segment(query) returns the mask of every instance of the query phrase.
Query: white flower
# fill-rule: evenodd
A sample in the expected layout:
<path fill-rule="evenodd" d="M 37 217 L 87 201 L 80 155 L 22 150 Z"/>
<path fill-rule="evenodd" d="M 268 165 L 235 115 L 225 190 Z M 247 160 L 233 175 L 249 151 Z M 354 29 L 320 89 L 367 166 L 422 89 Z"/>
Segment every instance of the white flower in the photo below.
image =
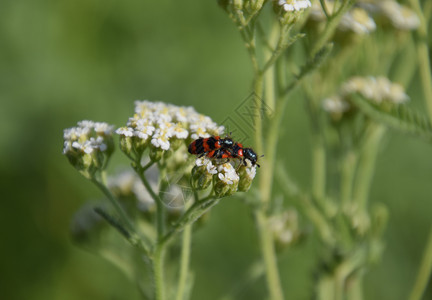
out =
<path fill-rule="evenodd" d="M 197 159 L 195 163 L 198 166 L 206 166 L 207 172 L 210 174 L 217 174 L 217 171 L 216 166 L 214 166 L 211 160 L 205 156 L 202 157 Z"/>
<path fill-rule="evenodd" d="M 132 128 L 128 127 L 120 127 L 122 128 L 118 128 L 115 132 L 120 135 L 122 135 L 126 137 L 132 137 L 134 134 L 134 130 Z"/>
<path fill-rule="evenodd" d="M 153 134 L 151 142 L 155 147 L 160 148 L 164 150 L 169 150 L 170 146 L 170 144 L 169 140 L 172 136 L 173 134 L 173 130 L 169 123 L 167 124 L 162 123 L 158 125 L 160 126 L 156 129 L 154 134 Z"/>
<path fill-rule="evenodd" d="M 101 134 L 106 134 L 104 135 L 110 134 L 112 133 L 114 126 L 107 124 L 109 123 L 101 122 L 95 122 L 93 127 L 96 133 Z"/>
<path fill-rule="evenodd" d="M 339 96 L 332 96 L 334 97 L 327 98 L 323 100 L 322 106 L 324 110 L 330 113 L 343 113 L 349 110 L 350 106 L 348 102 L 344 100 Z"/>
<path fill-rule="evenodd" d="M 70 152 L 77 151 L 83 153 L 90 154 L 97 150 L 103 152 L 108 151 L 107 140 L 112 138 L 111 136 L 112 134 L 113 126 L 103 122 L 95 122 L 87 120 L 78 122 L 77 127 L 65 129 L 63 135 L 64 139 L 64 143 L 63 154 L 70 154 Z"/>
<path fill-rule="evenodd" d="M 279 0 L 277 4 L 284 7 L 282 8 L 286 11 L 298 11 L 303 10 L 309 7 L 311 7 L 311 2 L 308 0 Z"/>
<path fill-rule="evenodd" d="M 186 139 L 190 133 L 185 129 L 178 123 L 176 123 L 173 128 L 172 131 L 173 136 L 174 136 L 178 139 Z"/>
<path fill-rule="evenodd" d="M 355 7 L 345 14 L 342 17 L 338 28 L 343 31 L 352 31 L 358 34 L 368 34 L 376 29 L 376 25 L 373 19 L 368 15 L 366 11 L 361 8 Z"/>
<path fill-rule="evenodd" d="M 134 136 L 136 136 L 144 140 L 146 140 L 154 133 L 156 129 L 152 122 L 146 119 L 139 119 L 136 123 L 136 127 L 134 131 Z"/>
<path fill-rule="evenodd" d="M 95 123 L 93 121 L 89 120 L 82 120 L 77 123 L 78 125 L 78 127 L 85 128 L 93 128 Z"/>
<path fill-rule="evenodd" d="M 404 91 L 403 87 L 396 83 L 392 83 L 388 78 L 384 77 L 353 77 L 345 83 L 342 87 L 342 93 L 345 95 L 355 93 L 360 93 L 364 97 L 378 104 L 382 103 L 384 100 L 391 103 L 398 104 L 408 101 L 409 99 L 408 95 Z"/>
<path fill-rule="evenodd" d="M 248 177 L 250 180 L 254 179 L 256 175 L 256 171 L 257 167 L 255 164 L 254 166 L 248 167 L 246 167 L 246 173 Z"/>
<path fill-rule="evenodd" d="M 372 17 L 370 17 L 365 9 L 358 7 L 354 7 L 343 15 L 337 28 L 342 31 L 351 31 L 358 34 L 368 34 L 376 29 L 376 25 Z M 312 6 L 310 15 L 313 20 L 321 22 L 326 20 L 326 17 L 320 4 L 317 0 Z M 334 1 L 325 1 L 326 6 L 329 11 L 334 11 Z"/>
<path fill-rule="evenodd" d="M 393 26 L 398 29 L 405 30 L 411 30 L 415 29 L 419 27 L 420 23 L 419 17 L 415 13 L 415 12 L 408 8 L 402 5 L 395 1 L 382 1 L 378 4 L 380 8 L 382 13 L 391 21 Z"/>
<path fill-rule="evenodd" d="M 235 168 L 229 163 L 224 163 L 226 164 L 219 165 L 218 168 L 219 173 L 218 174 L 218 178 L 223 182 L 229 185 L 231 185 L 235 183 L 233 182 L 238 182 L 240 178 L 236 172 Z"/>

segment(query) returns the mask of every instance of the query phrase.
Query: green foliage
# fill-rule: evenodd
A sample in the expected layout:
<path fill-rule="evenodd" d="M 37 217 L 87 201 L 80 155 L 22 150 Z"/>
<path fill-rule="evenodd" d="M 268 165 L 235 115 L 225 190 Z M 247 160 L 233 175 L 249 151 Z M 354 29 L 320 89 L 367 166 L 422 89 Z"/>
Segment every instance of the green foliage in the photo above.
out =
<path fill-rule="evenodd" d="M 405 134 L 409 134 L 423 138 L 430 142 L 432 141 L 432 126 L 428 118 L 422 113 L 411 108 L 407 105 L 403 105 L 391 106 L 387 108 L 373 103 L 369 100 L 364 98 L 359 95 L 352 95 L 350 99 L 360 110 L 364 114 L 375 121 L 390 127 L 393 129 Z"/>

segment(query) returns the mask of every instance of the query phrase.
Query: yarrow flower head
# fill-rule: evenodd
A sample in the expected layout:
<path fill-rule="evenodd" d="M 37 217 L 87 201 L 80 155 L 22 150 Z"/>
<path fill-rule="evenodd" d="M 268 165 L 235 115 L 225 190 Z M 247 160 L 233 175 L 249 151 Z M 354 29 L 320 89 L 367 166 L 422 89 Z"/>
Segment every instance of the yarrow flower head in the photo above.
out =
<path fill-rule="evenodd" d="M 409 100 L 408 96 L 405 92 L 403 87 L 396 83 L 392 83 L 388 78 L 384 77 L 353 77 L 343 84 L 342 89 L 342 94 L 346 96 L 347 95 L 355 93 L 359 93 L 364 97 L 377 104 L 385 102 L 393 104 L 400 104 L 405 102 Z"/>
<path fill-rule="evenodd" d="M 334 121 L 339 121 L 342 117 L 344 115 L 355 109 L 355 105 L 350 102 L 350 97 L 354 94 L 358 94 L 367 99 L 372 103 L 379 106 L 384 109 L 401 104 L 409 100 L 409 96 L 405 92 L 403 87 L 396 83 L 391 82 L 388 78 L 380 76 L 378 77 L 363 77 L 357 76 L 351 78 L 341 85 L 339 93 L 323 100 L 322 105 L 323 109 L 328 112 Z"/>
<path fill-rule="evenodd" d="M 284 10 L 288 12 L 299 11 L 307 9 L 309 7 L 311 7 L 311 2 L 308 0 L 278 0 L 278 5 L 283 7 Z"/>
<path fill-rule="evenodd" d="M 279 249 L 282 249 L 294 243 L 300 238 L 301 234 L 299 227 L 298 215 L 296 210 L 290 209 L 291 210 L 286 210 L 282 213 L 274 215 L 269 218 L 269 226 L 273 234 L 273 237 Z"/>
<path fill-rule="evenodd" d="M 134 153 L 139 157 L 147 147 L 150 147 L 151 157 L 155 160 L 159 160 L 164 152 L 171 150 L 177 150 L 184 141 L 189 141 L 201 137 L 206 137 L 223 133 L 223 126 L 219 126 L 208 117 L 198 113 L 191 107 L 178 106 L 161 102 L 153 102 L 145 100 L 135 102 L 135 113 L 133 117 L 129 119 L 126 126 L 116 130 L 116 133 L 120 135 L 120 142 L 121 148 L 126 154 L 130 155 Z"/>
<path fill-rule="evenodd" d="M 299 18 L 307 8 L 311 7 L 311 2 L 308 0 L 274 0 L 274 4 L 273 6 L 276 13 L 279 17 L 281 22 L 285 24 L 292 24 L 296 23 Z"/>
<path fill-rule="evenodd" d="M 322 108 L 328 113 L 329 113 L 333 120 L 338 121 L 343 115 L 344 114 L 350 110 L 351 106 L 350 104 L 339 95 L 334 95 L 334 96 L 327 98 L 325 98 L 322 102 Z"/>
<path fill-rule="evenodd" d="M 402 30 L 413 30 L 419 27 L 420 23 L 420 19 L 413 10 L 393 0 L 371 1 L 363 0 L 359 1 L 358 5 L 366 10 L 373 15 L 390 23 L 395 29 Z"/>
<path fill-rule="evenodd" d="M 207 189 L 211 184 L 216 196 L 220 198 L 231 195 L 238 191 L 240 192 L 244 192 L 248 191 L 256 174 L 257 164 L 253 165 L 250 163 L 245 164 L 242 162 L 228 161 L 221 163 L 217 160 L 212 160 L 205 156 L 204 156 L 197 159 L 194 167 L 192 170 L 192 184 L 194 189 L 200 190 Z"/>
<path fill-rule="evenodd" d="M 371 33 L 376 30 L 376 25 L 372 17 L 370 17 L 367 11 L 362 8 L 358 7 L 354 7 L 344 14 L 341 19 L 338 25 L 338 29 L 341 31 L 346 31 L 352 32 L 359 35 Z M 317 0 L 312 6 L 310 16 L 311 20 L 318 22 L 324 22 L 327 18 L 320 4 Z M 334 11 L 334 1 L 325 1 L 326 6 L 329 11 Z"/>
<path fill-rule="evenodd" d="M 87 120 L 78 122 L 76 127 L 69 128 L 64 130 L 64 141 L 63 154 L 67 156 L 71 164 L 87 177 L 92 177 L 96 171 L 100 171 L 105 168 L 114 149 L 114 145 L 112 136 L 113 126 L 103 122 L 95 122 Z"/>

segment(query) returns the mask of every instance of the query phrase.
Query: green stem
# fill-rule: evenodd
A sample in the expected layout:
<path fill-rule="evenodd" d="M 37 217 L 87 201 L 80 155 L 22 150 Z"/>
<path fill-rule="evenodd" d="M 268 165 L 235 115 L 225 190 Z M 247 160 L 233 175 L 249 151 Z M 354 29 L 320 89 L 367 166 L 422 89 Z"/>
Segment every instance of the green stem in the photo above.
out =
<path fill-rule="evenodd" d="M 354 176 L 355 172 L 356 160 L 357 160 L 356 155 L 353 151 L 349 151 L 345 156 L 342 163 L 341 182 L 341 200 L 342 208 L 346 208 L 346 206 L 350 203 L 352 196 L 352 192 Z"/>
<path fill-rule="evenodd" d="M 422 84 L 423 91 L 426 105 L 429 117 L 432 123 L 432 80 L 430 62 L 429 56 L 428 39 L 428 35 L 427 31 L 428 21 L 425 17 L 422 10 L 419 0 L 410 0 L 410 3 L 420 20 L 420 25 L 417 31 L 418 36 L 417 41 L 417 49 L 419 62 L 419 66 Z"/>
<path fill-rule="evenodd" d="M 316 133 L 314 139 L 312 150 L 312 187 L 313 195 L 316 199 L 316 200 L 321 202 L 325 196 L 326 169 L 326 163 L 325 150 L 324 143 L 321 136 Z"/>
<path fill-rule="evenodd" d="M 162 200 L 153 190 L 149 182 L 145 176 L 144 171 L 144 169 L 137 161 L 135 170 L 136 170 L 140 178 L 146 189 L 156 204 L 156 215 L 157 229 L 158 239 L 159 241 L 162 237 L 164 233 L 164 227 L 165 223 L 164 216 L 164 210 L 165 208 Z"/>
<path fill-rule="evenodd" d="M 254 120 L 255 140 L 257 153 L 263 153 L 262 128 L 262 106 L 263 84 L 263 75 L 259 74 L 257 74 L 256 73 L 254 82 L 255 104 Z"/>
<path fill-rule="evenodd" d="M 431 74 L 429 54 L 429 50 L 427 46 L 426 41 L 424 42 L 420 42 L 418 46 L 418 56 L 420 60 L 419 65 L 422 83 L 423 91 L 425 98 L 426 106 L 430 121 L 432 122 L 432 79 Z"/>
<path fill-rule="evenodd" d="M 259 66 L 256 54 L 255 44 L 255 40 L 253 36 L 252 37 L 248 35 L 247 31 L 247 27 L 241 27 L 240 29 L 240 33 L 250 57 L 255 74 L 259 72 Z"/>
<path fill-rule="evenodd" d="M 192 223 L 200 217 L 207 211 L 212 207 L 217 204 L 219 199 L 215 199 L 214 196 L 210 195 L 206 197 L 195 203 L 187 210 L 176 224 L 172 226 L 170 231 L 166 233 L 160 241 L 160 245 L 164 245 L 170 241 L 174 236 L 178 232 L 184 229 L 187 225 Z"/>
<path fill-rule="evenodd" d="M 409 298 L 409 300 L 421 300 L 424 293 L 428 284 L 429 278 L 431 277 L 432 269 L 432 228 L 429 233 L 428 239 L 420 266 L 419 270 L 413 289 Z"/>
<path fill-rule="evenodd" d="M 371 128 L 368 136 L 363 148 L 364 149 L 362 155 L 358 170 L 357 176 L 355 181 L 356 183 L 354 187 L 353 197 L 353 201 L 362 209 L 366 209 L 367 200 L 370 189 L 372 182 L 374 170 L 375 165 L 380 143 L 381 140 L 387 129 L 383 126 L 374 124 Z"/>
<path fill-rule="evenodd" d="M 164 276 L 164 256 L 165 252 L 164 245 L 158 245 L 154 253 L 153 260 L 153 273 L 155 292 L 155 299 L 158 300 L 163 300 L 165 299 Z"/>
<path fill-rule="evenodd" d="M 346 11 L 351 7 L 354 2 L 355 1 L 348 0 L 344 0 L 339 8 L 334 14 L 329 17 L 325 27 L 324 31 L 320 36 L 316 43 L 314 45 L 311 52 L 311 57 L 315 56 L 316 53 L 329 41 L 336 29 L 338 25 L 340 20 Z"/>
<path fill-rule="evenodd" d="M 103 193 L 108 199 L 113 206 L 117 213 L 121 219 L 122 222 L 126 225 L 127 229 L 128 230 L 133 233 L 136 233 L 136 231 L 132 221 L 131 220 L 120 204 L 115 198 L 106 186 L 95 178 L 91 179 L 91 180 Z"/>
<path fill-rule="evenodd" d="M 180 272 L 179 276 L 177 293 L 176 300 L 181 300 L 185 299 L 185 294 L 187 282 L 189 271 L 189 264 L 191 248 L 191 238 L 192 228 L 193 224 L 189 224 L 184 227 L 182 238 L 181 260 L 180 261 Z"/>
<path fill-rule="evenodd" d="M 350 278 L 349 281 L 349 287 L 347 291 L 347 299 L 350 300 L 362 300 L 363 298 L 362 281 L 363 283 L 363 274 L 360 274 L 354 278 Z"/>
<path fill-rule="evenodd" d="M 263 256 L 265 267 L 266 272 L 267 284 L 269 291 L 270 295 L 270 299 L 275 300 L 283 300 L 284 298 L 279 276 L 277 264 L 277 258 L 275 252 L 274 245 L 273 236 L 269 230 L 267 217 L 262 210 L 257 210 L 254 212 L 259 234 L 261 251 Z"/>

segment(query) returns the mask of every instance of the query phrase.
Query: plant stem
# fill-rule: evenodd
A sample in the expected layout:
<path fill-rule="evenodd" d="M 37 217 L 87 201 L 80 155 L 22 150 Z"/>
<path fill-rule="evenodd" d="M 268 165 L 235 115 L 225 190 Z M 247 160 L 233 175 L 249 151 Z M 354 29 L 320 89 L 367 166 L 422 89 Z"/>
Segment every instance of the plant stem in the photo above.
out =
<path fill-rule="evenodd" d="M 165 252 L 164 245 L 158 245 L 154 253 L 153 260 L 153 274 L 154 278 L 155 294 L 155 299 L 158 300 L 164 300 L 165 298 L 164 279 L 164 256 Z"/>
<path fill-rule="evenodd" d="M 266 272 L 267 284 L 269 291 L 270 295 L 270 299 L 275 300 L 283 300 L 284 298 L 282 288 L 280 284 L 280 280 L 278 271 L 276 254 L 275 253 L 273 237 L 271 233 L 268 228 L 267 216 L 265 214 L 262 210 L 255 210 L 254 214 L 258 228 L 261 250 L 263 257 Z"/>
<path fill-rule="evenodd" d="M 193 224 L 189 224 L 184 227 L 182 238 L 181 260 L 180 261 L 180 272 L 179 276 L 177 293 L 176 300 L 183 300 L 185 295 L 187 280 L 189 272 L 189 264 L 191 248 L 191 238 L 192 228 Z"/>
<path fill-rule="evenodd" d="M 342 163 L 341 182 L 341 188 L 340 186 L 341 194 L 341 199 L 342 209 L 346 207 L 349 203 L 351 201 L 354 176 L 355 172 L 356 160 L 357 160 L 356 155 L 353 151 L 348 151 L 345 156 Z"/>
<path fill-rule="evenodd" d="M 312 150 L 312 187 L 313 195 L 318 201 L 322 201 L 325 196 L 326 169 L 326 164 L 325 149 L 323 141 L 321 136 L 316 132 L 314 139 Z"/>
<path fill-rule="evenodd" d="M 162 200 L 153 190 L 149 182 L 145 176 L 144 173 L 144 168 L 137 162 L 136 167 L 137 165 L 136 170 L 140 178 L 146 189 L 156 204 L 156 214 L 157 229 L 158 239 L 159 241 L 162 237 L 164 233 L 164 205 Z"/>
<path fill-rule="evenodd" d="M 370 189 L 372 182 L 374 169 L 380 143 L 381 140 L 386 131 L 385 126 L 373 124 L 371 128 L 368 136 L 363 148 L 364 148 L 359 166 L 358 172 L 356 177 L 353 195 L 353 201 L 362 209 L 366 209 L 367 200 Z"/>
<path fill-rule="evenodd" d="M 217 204 L 219 199 L 215 199 L 214 196 L 210 195 L 206 197 L 195 203 L 187 210 L 176 224 L 172 226 L 170 231 L 166 233 L 160 241 L 160 245 L 164 245 L 170 241 L 174 234 L 184 229 L 188 224 L 192 223 L 200 217 L 207 211 L 212 207 Z"/>
<path fill-rule="evenodd" d="M 420 264 L 420 268 L 414 285 L 413 289 L 409 298 L 409 300 L 421 300 L 424 293 L 431 275 L 432 269 L 432 230 L 431 228 L 429 235 L 427 243 L 424 251 L 422 260 Z"/>
<path fill-rule="evenodd" d="M 263 153 L 262 128 L 262 101 L 263 89 L 263 76 L 264 75 L 256 73 L 254 83 L 255 105 L 254 120 L 255 140 L 257 153 Z"/>
<path fill-rule="evenodd" d="M 120 204 L 115 198 L 106 186 L 106 185 L 97 180 L 97 179 L 94 178 L 90 180 L 103 192 L 103 193 L 108 199 L 120 217 L 122 221 L 126 226 L 129 231 L 133 233 L 137 233 L 134 226 L 131 220 Z"/>
<path fill-rule="evenodd" d="M 324 31 L 320 36 L 318 40 L 313 46 L 311 53 L 311 57 L 315 56 L 316 53 L 329 41 L 336 29 L 338 25 L 340 20 L 346 11 L 351 7 L 354 2 L 350 0 L 344 0 L 338 10 L 328 18 Z"/>
<path fill-rule="evenodd" d="M 430 64 L 428 44 L 428 35 L 427 31 L 428 21 L 425 17 L 422 10 L 419 0 L 410 0 L 409 2 L 415 11 L 420 20 L 420 25 L 417 31 L 418 36 L 417 41 L 417 48 L 419 61 L 419 65 L 422 84 L 423 91 L 425 99 L 427 109 L 429 117 L 432 123 L 432 80 Z"/>

